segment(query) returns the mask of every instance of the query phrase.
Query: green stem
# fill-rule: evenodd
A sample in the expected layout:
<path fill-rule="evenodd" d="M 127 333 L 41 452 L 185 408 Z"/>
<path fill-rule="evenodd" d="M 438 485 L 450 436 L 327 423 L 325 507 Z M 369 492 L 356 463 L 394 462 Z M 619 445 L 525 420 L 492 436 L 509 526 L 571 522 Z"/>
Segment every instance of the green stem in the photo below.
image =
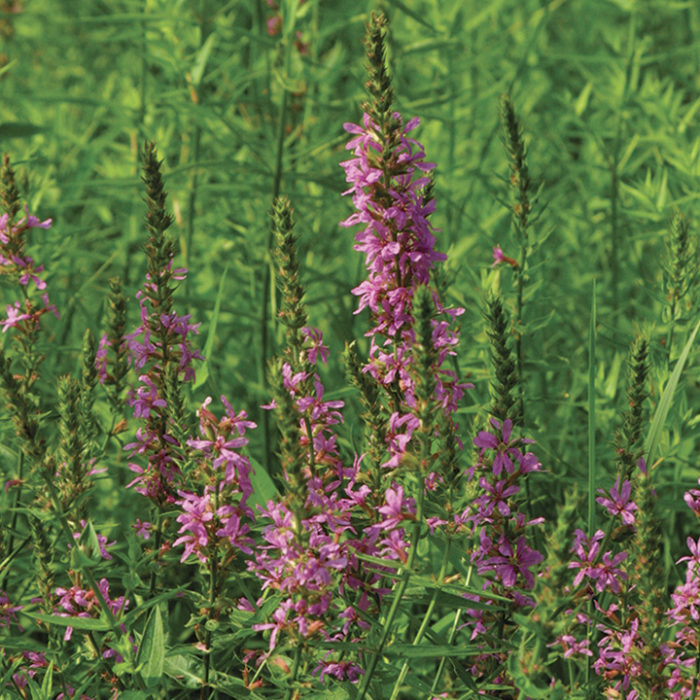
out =
<path fill-rule="evenodd" d="M 192 256 L 192 249 L 194 234 L 195 212 L 198 189 L 198 181 L 197 166 L 200 156 L 200 148 L 202 128 L 199 122 L 195 126 L 193 134 L 192 155 L 193 168 L 189 187 L 188 210 L 186 236 L 185 267 L 189 269 Z M 209 22 L 206 16 L 206 0 L 200 0 L 198 21 L 200 38 L 199 49 L 203 47 L 209 35 Z M 201 104 L 204 98 L 205 86 L 201 81 L 198 85 L 191 86 L 196 92 L 196 98 L 195 107 Z M 189 281 L 189 276 L 185 280 L 185 291 L 187 292 Z"/>
<path fill-rule="evenodd" d="M 519 392 L 519 410 L 521 434 L 525 424 L 524 403 L 524 397 L 525 393 L 524 386 L 525 378 L 524 374 L 523 361 L 522 339 L 524 323 L 523 318 L 525 275 L 525 269 L 527 262 L 527 229 L 523 228 L 521 231 L 521 257 L 517 277 L 517 303 L 516 326 L 516 354 L 518 374 Z"/>
<path fill-rule="evenodd" d="M 358 693 L 357 700 L 363 700 L 366 694 L 378 662 L 387 641 L 401 602 L 409 581 L 416 556 L 423 516 L 424 484 L 419 476 L 418 493 L 415 518 L 411 541 L 411 547 L 406 564 L 402 571 L 403 576 L 397 588 L 384 624 L 383 632 L 378 646 L 371 658 Z"/>
<path fill-rule="evenodd" d="M 616 310 L 620 307 L 618 306 L 619 288 L 619 265 L 618 252 L 619 244 L 618 207 L 619 185 L 618 160 L 617 144 L 616 147 L 616 152 L 610 163 L 611 189 L 611 238 L 612 248 L 611 252 L 610 263 L 612 278 L 612 308 Z M 618 129 L 618 144 L 619 142 L 619 127 Z"/>
<path fill-rule="evenodd" d="M 423 617 L 421 625 L 412 642 L 412 646 L 417 646 L 422 639 L 434 610 L 436 604 L 438 593 L 437 585 L 433 591 L 428 607 Z M 402 667 L 398 678 L 394 685 L 390 700 L 396 700 L 401 686 L 408 672 L 409 666 L 409 662 L 406 658 Z M 450 541 L 448 540 L 437 579 L 438 583 L 443 581 L 446 571 L 449 557 Z"/>
<path fill-rule="evenodd" d="M 303 650 L 305 645 L 299 643 L 296 647 L 293 664 L 292 675 L 289 682 L 289 686 L 284 700 L 293 700 L 294 696 L 294 684 L 296 681 L 298 674 Z"/>
<path fill-rule="evenodd" d="M 439 682 L 443 672 L 446 661 L 446 657 L 443 656 L 440 661 L 428 698 L 430 700 L 436 695 Z M 451 645 L 457 632 L 462 610 L 458 609 L 455 613 L 455 617 L 452 624 L 449 635 L 448 634 L 447 646 Z M 469 585 L 471 577 L 472 569 L 469 568 L 465 582 L 465 587 Z"/>
<path fill-rule="evenodd" d="M 265 388 L 269 388 L 267 369 L 268 362 L 270 355 L 268 326 L 269 322 L 270 302 L 273 293 L 271 289 L 273 285 L 274 263 L 272 255 L 273 245 L 273 237 L 272 228 L 269 229 L 267 244 L 267 258 L 262 292 L 260 328 L 262 352 L 260 367 L 262 383 Z M 272 201 L 276 200 L 280 193 L 283 171 L 284 138 L 288 97 L 287 89 L 283 87 L 282 99 L 279 112 L 277 140 L 277 148 L 275 172 L 273 183 L 273 192 Z M 271 443 L 271 429 L 269 411 L 263 411 L 263 428 L 265 449 L 264 462 L 267 471 L 269 472 L 272 460 Z M 288 75 L 288 61 L 285 61 L 285 76 Z"/>
<path fill-rule="evenodd" d="M 217 593 L 217 575 L 218 563 L 217 548 L 214 546 L 209 554 L 209 605 L 207 613 L 207 621 L 211 620 Z M 205 636 L 205 644 L 206 650 L 204 676 L 204 683 L 201 689 L 201 700 L 205 700 L 206 689 L 209 685 L 210 677 L 210 673 L 212 669 L 211 657 L 212 647 L 211 649 L 212 637 L 211 631 L 207 628 Z M 217 512 L 219 507 L 219 482 L 217 478 L 215 481 L 214 506 L 214 512 Z"/>
<path fill-rule="evenodd" d="M 158 522 L 155 539 L 155 549 L 154 568 L 151 574 L 149 585 L 149 598 L 152 598 L 155 592 L 157 577 L 157 570 L 159 561 L 159 557 L 162 540 L 162 520 L 159 513 L 157 516 Z"/>
<path fill-rule="evenodd" d="M 19 483 L 16 488 L 13 510 L 12 520 L 10 526 L 8 534 L 8 539 L 6 549 L 7 552 L 11 553 L 14 545 L 14 534 L 17 522 L 22 491 L 22 484 L 24 461 L 24 451 L 21 451 L 19 461 L 19 471 L 18 475 Z M 9 570 L 8 570 L 3 577 L 2 582 L 0 582 L 0 589 L 4 589 Z"/>

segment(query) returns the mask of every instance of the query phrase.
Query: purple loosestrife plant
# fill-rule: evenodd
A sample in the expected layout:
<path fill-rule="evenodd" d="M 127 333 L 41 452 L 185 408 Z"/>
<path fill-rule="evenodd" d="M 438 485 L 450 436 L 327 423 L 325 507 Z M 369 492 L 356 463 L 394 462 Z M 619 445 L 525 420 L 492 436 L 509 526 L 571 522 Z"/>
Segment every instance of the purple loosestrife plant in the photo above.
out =
<path fill-rule="evenodd" d="M 382 15 L 373 17 L 368 28 L 368 53 L 371 78 L 368 87 L 374 99 L 365 109 L 361 125 L 347 123 L 343 127 L 353 136 L 346 147 L 355 157 L 342 163 L 350 188 L 343 194 L 351 194 L 356 211 L 340 224 L 347 227 L 359 224 L 364 228 L 355 235 L 355 249 L 364 254 L 369 277 L 351 291 L 360 298 L 356 314 L 368 307 L 372 317 L 372 326 L 366 334 L 370 339 L 369 359 L 363 368 L 386 390 L 389 431 L 386 437 L 387 458 L 382 465 L 390 470 L 398 466 L 416 427 L 412 412 L 415 408 L 415 382 L 411 369 L 413 358 L 412 347 L 416 342 L 412 301 L 419 285 L 429 285 L 434 265 L 447 257 L 435 250 L 436 239 L 428 218 L 435 209 L 429 174 L 436 166 L 426 161 L 424 147 L 409 135 L 419 124 L 417 117 L 405 123 L 400 113 L 391 110 L 391 89 L 385 65 L 384 44 L 385 20 Z M 463 309 L 447 309 L 441 303 L 437 290 L 432 288 L 435 312 L 445 316 L 445 320 L 433 319 L 433 345 L 438 351 L 435 366 L 435 398 L 442 405 L 447 421 L 451 420 L 467 385 L 459 382 L 454 371 L 444 367 L 446 358 L 455 354 L 459 334 L 451 325 Z"/>
<path fill-rule="evenodd" d="M 686 562 L 686 569 L 684 581 L 676 587 L 671 596 L 672 605 L 665 611 L 669 623 L 675 631 L 673 640 L 667 644 L 664 662 L 670 672 L 667 684 L 669 696 L 673 700 L 695 697 L 698 689 L 698 679 L 700 675 L 700 537 L 697 541 L 688 536 L 686 542 L 690 555 L 682 557 L 677 563 Z M 694 508 L 697 489 L 691 489 L 685 495 L 684 499 L 697 516 L 699 512 Z"/>
<path fill-rule="evenodd" d="M 649 502 L 637 504 L 625 498 L 625 507 L 620 507 L 615 486 L 609 499 L 606 494 L 596 500 L 612 515 L 607 532 L 599 528 L 590 538 L 581 530 L 576 531 L 569 568 L 577 573 L 565 591 L 578 606 L 568 609 L 570 624 L 567 631 L 558 636 L 554 646 L 560 645 L 566 658 L 585 662 L 591 658 L 595 672 L 603 680 L 605 697 L 644 698 L 691 698 L 689 669 L 697 657 L 696 638 L 691 634 L 686 640 L 683 630 L 678 630 L 675 643 L 665 641 L 663 620 L 645 600 L 651 598 L 654 602 L 660 593 L 639 580 L 638 565 L 645 548 L 638 542 L 650 536 L 644 520 L 650 509 Z M 651 493 L 650 477 L 643 464 L 634 480 L 643 480 Z M 666 612 L 671 624 L 682 623 L 682 613 L 676 618 L 672 609 Z M 697 575 L 690 564 L 686 582 L 696 581 Z M 683 653 L 689 648 L 692 652 L 687 656 Z M 638 486 L 637 491 L 643 499 L 642 491 Z M 631 531 L 631 539 L 624 536 Z M 685 590 L 682 584 L 677 590 Z"/>
<path fill-rule="evenodd" d="M 481 601 L 483 606 L 467 611 L 472 619 L 466 625 L 472 630 L 471 639 L 485 646 L 485 652 L 475 659 L 471 670 L 474 675 L 485 679 L 494 674 L 494 682 L 508 688 L 509 682 L 502 666 L 507 659 L 507 653 L 489 653 L 486 649 L 492 645 L 499 646 L 508 635 L 508 629 L 513 613 L 536 606 L 531 593 L 534 587 L 537 567 L 545 559 L 540 552 L 530 546 L 530 528 L 544 522 L 543 518 L 530 519 L 520 511 L 522 485 L 529 474 L 540 470 L 541 466 L 537 457 L 528 448 L 533 440 L 513 436 L 513 423 L 509 418 L 501 422 L 492 417 L 490 431 L 480 431 L 473 441 L 480 452 L 476 463 L 468 472 L 473 500 L 464 513 L 459 518 L 461 522 L 470 523 L 476 542 L 471 554 L 471 561 L 479 575 L 484 578 L 483 589 L 513 601 L 507 611 L 496 604 L 491 612 L 492 600 L 471 595 L 472 599 Z"/>
<path fill-rule="evenodd" d="M 256 630 L 270 632 L 268 651 L 258 658 L 259 662 L 294 645 L 296 649 L 289 693 L 303 672 L 316 674 L 322 682 L 329 676 L 357 681 L 363 671 L 355 659 L 341 656 L 323 644 L 356 641 L 369 626 L 365 617 L 376 613 L 376 596 L 381 594 L 379 573 L 365 570 L 355 554 L 356 550 L 397 559 L 396 546 L 381 531 L 359 533 L 352 523 L 353 513 L 367 508 L 366 501 L 369 489 L 358 482 L 362 460 L 356 456 L 351 467 L 340 457 L 336 427 L 342 420 L 343 401 L 324 399 L 325 389 L 315 367 L 327 360 L 329 352 L 318 329 L 308 326 L 296 256 L 291 205 L 282 197 L 273 203 L 273 228 L 278 277 L 282 300 L 279 318 L 286 328 L 286 343 L 281 359 L 272 367 L 276 398 L 266 408 L 276 410 L 280 431 L 280 454 L 286 494 L 278 501 L 269 501 L 259 514 L 263 540 L 248 567 L 262 582 L 263 597 L 258 605 L 272 595 L 276 596 L 272 620 L 253 624 Z M 318 645 L 319 653 L 311 653 L 311 643 Z"/>
<path fill-rule="evenodd" d="M 129 485 L 151 500 L 160 508 L 175 501 L 178 489 L 183 485 L 181 465 L 187 428 L 179 424 L 182 414 L 176 409 L 181 406 L 180 381 L 191 381 L 194 377 L 193 361 L 203 357 L 191 344 L 191 335 L 198 333 L 198 324 L 190 323 L 191 315 L 180 316 L 174 309 L 173 283 L 184 279 L 186 270 L 173 268 L 174 246 L 165 233 L 172 220 L 165 210 L 166 195 L 154 144 L 146 144 L 144 156 L 144 179 L 147 189 L 147 221 L 149 237 L 146 247 L 148 270 L 143 288 L 137 293 L 140 309 L 140 325 L 125 338 L 134 368 L 139 372 L 137 385 L 130 390 L 127 401 L 142 424 L 137 431 L 135 440 L 126 446 L 132 459 L 138 455 L 145 465 L 130 461 L 129 467 L 137 475 Z"/>

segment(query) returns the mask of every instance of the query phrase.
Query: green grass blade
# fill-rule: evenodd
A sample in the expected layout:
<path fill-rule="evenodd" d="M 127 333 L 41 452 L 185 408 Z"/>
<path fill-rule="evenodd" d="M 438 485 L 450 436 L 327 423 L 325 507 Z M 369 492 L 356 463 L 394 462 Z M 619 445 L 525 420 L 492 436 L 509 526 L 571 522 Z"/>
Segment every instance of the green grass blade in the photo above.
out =
<path fill-rule="evenodd" d="M 226 266 L 221 277 L 208 334 L 203 353 L 205 358 L 203 364 L 197 368 L 193 389 L 197 389 L 205 383 L 209 377 L 210 372 L 209 369 L 211 355 L 214 342 L 216 335 L 216 331 L 220 313 L 221 303 L 223 296 L 224 286 L 227 276 L 228 266 Z"/>
<path fill-rule="evenodd" d="M 596 347 L 596 318 L 597 314 L 596 303 L 596 285 L 594 280 L 592 291 L 591 309 L 588 340 L 588 356 L 589 360 L 588 375 L 588 480 L 587 487 L 588 497 L 587 520 L 589 533 L 593 534 L 595 522 L 595 492 L 597 480 L 597 466 L 595 450 L 595 431 L 596 427 L 595 404 Z"/>
<path fill-rule="evenodd" d="M 654 415 L 649 433 L 647 437 L 645 448 L 645 452 L 647 464 L 651 464 L 655 454 L 668 413 L 670 409 L 675 391 L 688 358 L 693 343 L 700 327 L 700 320 L 699 320 L 685 345 L 667 385 L 662 395 Z"/>

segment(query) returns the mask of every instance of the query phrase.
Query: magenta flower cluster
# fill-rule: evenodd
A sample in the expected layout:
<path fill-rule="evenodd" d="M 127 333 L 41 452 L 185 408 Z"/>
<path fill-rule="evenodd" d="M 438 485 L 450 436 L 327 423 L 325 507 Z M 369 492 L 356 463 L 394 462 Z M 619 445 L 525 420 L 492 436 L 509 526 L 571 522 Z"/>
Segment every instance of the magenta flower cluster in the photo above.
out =
<path fill-rule="evenodd" d="M 165 365 L 176 365 L 178 377 L 183 381 L 193 381 L 195 374 L 193 362 L 204 358 L 191 342 L 191 335 L 198 333 L 199 324 L 191 324 L 191 315 L 180 316 L 175 312 L 160 314 L 152 308 L 149 293 L 156 293 L 155 285 L 147 275 L 145 287 L 137 293 L 140 309 L 140 325 L 124 338 L 134 367 L 142 372 L 138 377 L 139 385 L 132 387 L 127 398 L 127 404 L 132 407 L 134 416 L 145 423 L 136 433 L 136 440 L 126 446 L 132 459 L 138 455 L 146 462 L 145 467 L 135 461 L 129 462 L 129 467 L 137 476 L 129 483 L 137 491 L 157 503 L 174 502 L 181 473 L 177 450 L 182 447 L 178 439 L 172 434 L 165 391 Z M 106 376 L 106 353 L 110 342 L 103 335 L 98 353 L 97 365 L 102 381 Z M 186 270 L 174 268 L 172 278 L 180 281 L 185 278 Z M 172 269 L 172 259 L 167 265 Z"/>
<path fill-rule="evenodd" d="M 425 197 L 434 163 L 426 162 L 423 145 L 407 135 L 419 125 L 417 117 L 404 124 L 399 112 L 392 115 L 400 131 L 399 143 L 390 154 L 385 154 L 379 128 L 367 113 L 363 115 L 362 125 L 347 123 L 343 127 L 354 136 L 346 146 L 356 157 L 341 163 L 351 187 L 343 194 L 351 194 L 356 211 L 340 224 L 347 227 L 359 224 L 364 228 L 355 235 L 355 249 L 364 254 L 369 277 L 351 292 L 360 298 L 356 314 L 368 307 L 372 315 L 372 327 L 366 334 L 371 340 L 369 360 L 364 369 L 384 387 L 399 387 L 404 405 L 392 407 L 391 432 L 387 437 L 387 448 L 390 456 L 383 466 L 393 468 L 399 464 L 418 422 L 411 413 L 416 406 L 415 383 L 411 369 L 413 358 L 411 350 L 416 340 L 412 311 L 414 294 L 418 285 L 430 285 L 430 273 L 435 264 L 446 259 L 445 255 L 435 250 L 435 236 L 428 218 L 435 208 L 435 202 Z M 444 367 L 446 357 L 454 355 L 460 336 L 451 324 L 465 309 L 443 307 L 437 292 L 433 290 L 435 309 L 447 319 L 433 319 L 433 344 L 439 355 L 434 370 L 436 381 L 436 396 L 446 415 L 454 413 L 468 385 L 459 381 L 454 371 Z"/>
<path fill-rule="evenodd" d="M 536 568 L 543 560 L 543 555 L 529 545 L 529 529 L 544 522 L 543 518 L 529 519 L 519 510 L 521 485 L 528 474 L 541 470 L 540 460 L 527 448 L 533 440 L 514 436 L 512 420 L 506 419 L 502 423 L 492 417 L 489 431 L 480 431 L 473 441 L 480 450 L 477 463 L 466 472 L 469 480 L 476 481 L 473 500 L 463 513 L 454 518 L 460 529 L 468 532 L 477 541 L 470 556 L 478 574 L 484 577 L 483 590 L 511 599 L 513 611 L 523 607 L 533 607 L 535 603 L 528 593 L 534 588 Z M 495 614 L 490 611 L 492 601 L 489 597 L 469 594 L 470 600 L 479 601 L 486 607 L 469 608 L 471 639 L 482 645 L 494 629 Z M 479 677 L 494 655 L 486 653 L 477 657 L 471 672 Z"/>
<path fill-rule="evenodd" d="M 220 396 L 224 407 L 224 416 L 218 420 L 210 410 L 211 396 L 206 399 L 199 410 L 200 428 L 200 437 L 189 439 L 186 444 L 193 450 L 191 456 L 196 462 L 196 483 L 206 483 L 201 494 L 190 490 L 178 489 L 179 498 L 174 502 L 183 510 L 177 517 L 179 537 L 172 543 L 173 547 L 184 545 L 181 561 L 185 561 L 191 554 L 195 554 L 202 562 L 207 562 L 212 552 L 218 552 L 217 556 L 222 557 L 224 545 L 251 555 L 250 525 L 255 515 L 246 502 L 253 492 L 251 481 L 252 469 L 248 458 L 239 451 L 249 443 L 245 431 L 257 425 L 249 420 L 245 411 L 236 413 L 225 397 Z"/>
<path fill-rule="evenodd" d="M 12 327 L 27 329 L 35 327 L 40 317 L 47 312 L 53 312 L 58 318 L 58 312 L 55 306 L 50 303 L 45 281 L 39 276 L 44 270 L 43 265 L 35 265 L 33 258 L 25 254 L 26 232 L 35 228 L 48 229 L 51 225 L 51 218 L 41 221 L 36 217 L 29 214 L 29 210 L 25 207 L 25 215 L 20 221 L 13 225 L 7 212 L 0 216 L 0 274 L 8 275 L 26 289 L 23 302 L 17 301 L 6 306 L 6 318 L 0 322 L 3 328 L 3 333 Z M 29 292 L 30 282 L 41 295 L 41 304 L 36 303 Z"/>
<path fill-rule="evenodd" d="M 649 649 L 641 628 L 641 619 L 638 611 L 627 603 L 635 588 L 628 567 L 630 556 L 624 548 L 613 554 L 610 537 L 600 528 L 590 537 L 577 528 L 569 568 L 576 572 L 569 591 L 578 598 L 590 599 L 593 604 L 592 614 L 570 610 L 573 626 L 571 631 L 558 636 L 556 643 L 564 649 L 564 658 L 593 657 L 595 672 L 609 683 L 606 692 L 630 700 L 640 700 L 639 684 L 645 675 L 644 659 L 660 657 L 656 664 L 657 676 L 664 680 L 650 690 L 676 700 L 692 697 L 693 673 L 700 641 L 700 541 L 686 540 L 691 555 L 683 557 L 677 563 L 687 562 L 685 581 L 677 586 L 671 597 L 673 606 L 665 612 L 669 624 L 675 631 L 675 639 L 660 643 L 658 650 Z M 597 500 L 620 524 L 634 532 L 636 525 L 635 513 L 640 509 L 631 499 L 632 485 L 626 479 L 621 486 L 619 478 L 609 492 L 598 490 L 602 494 Z M 597 652 L 590 648 L 589 632 L 592 628 L 598 631 Z M 636 478 L 649 478 L 644 461 L 640 460 L 640 472 Z M 684 495 L 686 502 L 693 509 L 692 489 Z M 602 593 L 611 596 L 605 605 L 600 604 Z"/>
<path fill-rule="evenodd" d="M 268 655 L 277 647 L 282 632 L 292 639 L 319 638 L 327 642 L 357 642 L 368 628 L 367 615 L 378 615 L 378 603 L 389 590 L 387 578 L 392 568 L 363 564 L 358 555 L 366 554 L 390 561 L 407 561 L 409 545 L 404 526 L 415 515 L 415 503 L 397 483 L 386 490 L 382 504 L 374 510 L 369 504 L 370 488 L 361 482 L 362 456 L 356 456 L 352 465 L 346 465 L 340 456 L 335 428 L 342 420 L 343 401 L 325 401 L 323 385 L 317 373 L 293 372 L 288 363 L 283 366 L 284 384 L 299 414 L 300 441 L 307 458 L 304 476 L 305 500 L 303 514 L 295 513 L 288 500 L 271 501 L 259 511 L 258 522 L 268 522 L 262 532 L 263 544 L 257 548 L 248 566 L 262 582 L 262 589 L 280 592 L 280 603 L 268 622 L 254 624 L 254 629 L 270 632 Z M 356 682 L 364 671 L 356 662 L 345 660 L 328 651 L 314 670 L 323 679 L 327 675 Z M 310 366 L 315 366 L 319 358 L 325 362 L 328 352 L 317 329 L 307 328 L 302 331 L 306 341 L 305 354 Z M 252 610 L 248 601 L 242 601 L 242 608 Z M 362 528 L 356 525 L 369 520 L 372 524 Z M 304 393 L 303 387 L 311 387 L 310 393 Z"/>

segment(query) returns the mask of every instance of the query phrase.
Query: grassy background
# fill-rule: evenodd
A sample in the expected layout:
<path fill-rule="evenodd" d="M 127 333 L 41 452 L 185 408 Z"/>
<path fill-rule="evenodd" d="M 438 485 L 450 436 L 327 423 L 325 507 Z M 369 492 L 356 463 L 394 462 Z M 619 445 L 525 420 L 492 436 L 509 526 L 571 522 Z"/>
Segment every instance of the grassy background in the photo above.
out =
<path fill-rule="evenodd" d="M 75 368 L 84 328 L 102 329 L 108 278 L 119 274 L 132 298 L 145 273 L 142 193 L 137 152 L 145 139 L 154 139 L 164 160 L 180 260 L 191 272 L 178 293 L 178 309 L 201 321 L 203 347 L 221 279 L 224 290 L 207 385 L 194 398 L 223 393 L 261 422 L 258 406 L 269 399 L 263 371 L 279 340 L 269 252 L 269 207 L 274 193 L 287 193 L 295 206 L 310 319 L 322 329 L 333 354 L 325 380 L 331 394 L 349 398 L 339 357 L 344 341 L 364 334 L 367 318 L 352 315 L 356 303 L 348 291 L 363 278 L 363 260 L 352 249 L 352 233 L 337 224 L 351 212 L 340 162 L 345 159 L 343 122 L 360 120 L 364 89 L 363 25 L 375 2 L 282 2 L 285 20 L 279 34 L 270 37 L 266 22 L 274 13 L 263 1 L 98 0 L 26 0 L 15 14 L 2 2 L 3 72 L 0 78 L 0 147 L 11 154 L 32 213 L 55 220 L 50 232 L 36 231 L 29 252 L 46 265 L 52 298 L 63 314 L 53 323 L 46 372 L 63 373 Z M 531 175 L 540 186 L 525 305 L 526 421 L 546 470 L 535 483 L 535 500 L 548 512 L 575 483 L 585 484 L 587 459 L 588 331 L 594 279 L 597 283 L 596 450 L 601 486 L 608 486 L 614 463 L 613 437 L 624 406 L 625 357 L 633 335 L 644 329 L 652 339 L 652 411 L 670 374 L 661 267 L 670 216 L 676 208 L 686 213 L 697 231 L 700 163 L 700 12 L 694 2 L 614 0 L 495 0 L 488 2 L 393 0 L 383 4 L 391 19 L 396 105 L 406 117 L 421 116 L 419 137 L 437 168 L 438 249 L 449 253 L 450 300 L 464 306 L 460 371 L 477 385 L 467 396 L 460 421 L 466 443 L 489 405 L 487 342 L 481 317 L 484 291 L 499 285 L 507 300 L 514 300 L 510 269 L 491 269 L 493 245 L 516 257 L 518 246 L 508 209 L 507 165 L 497 116 L 498 96 L 508 90 L 524 123 Z M 675 552 L 689 530 L 681 495 L 698 477 L 698 363 L 695 351 L 674 402 L 660 449 L 666 460 L 657 472 L 662 511 L 672 520 L 667 534 Z M 696 306 L 677 325 L 670 360 L 678 357 Z M 348 450 L 360 432 L 351 411 L 346 412 Z M 264 432 L 253 435 L 252 454 L 262 458 Z"/>

